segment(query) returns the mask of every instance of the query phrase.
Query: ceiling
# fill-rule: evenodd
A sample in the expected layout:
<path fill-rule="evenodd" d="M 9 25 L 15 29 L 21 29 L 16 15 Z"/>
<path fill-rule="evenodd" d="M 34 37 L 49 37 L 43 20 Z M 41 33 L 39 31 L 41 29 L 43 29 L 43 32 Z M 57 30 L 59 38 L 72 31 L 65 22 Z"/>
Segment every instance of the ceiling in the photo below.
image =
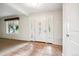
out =
<path fill-rule="evenodd" d="M 39 12 L 44 12 L 57 10 L 61 10 L 62 8 L 62 4 L 58 3 L 41 3 L 39 7 L 37 6 L 40 4 L 37 4 L 36 8 L 35 6 L 31 6 L 31 4 L 29 5 L 26 3 L 0 3 L 0 17 L 12 15 L 20 15 L 21 14 L 28 15 Z"/>
<path fill-rule="evenodd" d="M 19 11 L 5 4 L 1 3 L 0 4 L 0 17 L 2 17 L 12 15 L 17 15 L 21 14 Z"/>

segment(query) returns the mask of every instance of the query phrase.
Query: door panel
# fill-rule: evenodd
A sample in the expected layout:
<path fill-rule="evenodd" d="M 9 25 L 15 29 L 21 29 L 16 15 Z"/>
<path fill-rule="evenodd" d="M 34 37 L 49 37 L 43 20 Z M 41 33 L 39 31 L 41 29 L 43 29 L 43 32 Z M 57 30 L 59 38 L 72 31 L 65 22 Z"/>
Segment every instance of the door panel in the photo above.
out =
<path fill-rule="evenodd" d="M 64 15 L 63 22 L 64 26 L 63 24 L 63 36 L 64 34 L 63 39 L 63 46 L 64 44 L 63 53 L 65 55 L 74 55 L 75 57 L 75 55 L 79 56 L 79 4 L 71 3 L 67 4 L 64 4 L 63 7 L 64 7 L 63 10 L 64 13 L 62 14 Z M 68 33 L 69 36 L 67 36 Z M 65 21 L 66 21 L 66 22 L 65 23 Z"/>
<path fill-rule="evenodd" d="M 41 41 L 48 42 L 52 43 L 53 41 L 53 16 L 47 15 L 48 16 L 45 15 L 43 16 L 41 16 L 30 19 L 30 34 L 31 40 L 36 41 Z"/>

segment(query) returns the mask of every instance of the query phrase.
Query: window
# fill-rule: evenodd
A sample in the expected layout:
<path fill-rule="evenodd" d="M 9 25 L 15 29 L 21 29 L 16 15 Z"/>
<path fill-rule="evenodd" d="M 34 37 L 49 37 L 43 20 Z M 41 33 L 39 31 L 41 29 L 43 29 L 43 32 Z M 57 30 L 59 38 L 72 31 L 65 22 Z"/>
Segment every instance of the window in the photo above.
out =
<path fill-rule="evenodd" d="M 7 20 L 6 23 L 6 31 L 8 34 L 12 34 L 20 32 L 19 31 L 19 20 L 15 19 L 16 20 Z"/>

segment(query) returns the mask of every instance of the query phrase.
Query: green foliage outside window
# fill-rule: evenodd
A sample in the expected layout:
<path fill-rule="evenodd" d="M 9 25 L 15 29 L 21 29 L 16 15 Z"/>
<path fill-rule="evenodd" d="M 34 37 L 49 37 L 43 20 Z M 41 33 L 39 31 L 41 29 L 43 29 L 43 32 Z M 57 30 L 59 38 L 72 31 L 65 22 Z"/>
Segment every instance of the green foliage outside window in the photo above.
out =
<path fill-rule="evenodd" d="M 8 32 L 10 33 L 14 33 L 18 32 L 19 28 L 19 26 L 15 24 L 9 24 L 8 27 Z"/>

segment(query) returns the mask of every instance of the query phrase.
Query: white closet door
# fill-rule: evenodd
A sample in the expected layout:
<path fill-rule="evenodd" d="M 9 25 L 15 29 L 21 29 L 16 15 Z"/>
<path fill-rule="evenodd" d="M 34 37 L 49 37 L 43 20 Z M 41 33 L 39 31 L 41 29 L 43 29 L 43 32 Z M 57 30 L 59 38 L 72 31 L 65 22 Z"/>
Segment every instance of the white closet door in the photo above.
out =
<path fill-rule="evenodd" d="M 33 41 L 35 40 L 35 23 L 36 23 L 34 19 L 29 18 L 29 39 Z"/>
<path fill-rule="evenodd" d="M 41 41 L 48 42 L 52 43 L 53 41 L 53 17 L 49 15 L 50 16 L 46 15 L 42 15 L 44 16 L 35 17 L 37 18 L 32 18 L 30 21 L 31 25 L 30 23 L 30 34 L 31 40 L 36 41 Z"/>
<path fill-rule="evenodd" d="M 46 41 L 48 36 L 47 35 L 47 28 L 46 30 L 47 18 L 46 20 L 45 16 L 41 16 L 35 20 L 36 24 L 35 22 L 35 37 L 36 39 L 34 40 L 39 41 L 41 41 L 48 42 Z"/>
<path fill-rule="evenodd" d="M 53 16 L 50 16 L 47 18 L 48 22 L 47 20 L 48 25 L 47 23 L 48 27 L 47 25 L 48 31 L 48 35 L 47 33 L 48 38 L 48 42 L 53 43 L 54 37 L 54 21 Z"/>

